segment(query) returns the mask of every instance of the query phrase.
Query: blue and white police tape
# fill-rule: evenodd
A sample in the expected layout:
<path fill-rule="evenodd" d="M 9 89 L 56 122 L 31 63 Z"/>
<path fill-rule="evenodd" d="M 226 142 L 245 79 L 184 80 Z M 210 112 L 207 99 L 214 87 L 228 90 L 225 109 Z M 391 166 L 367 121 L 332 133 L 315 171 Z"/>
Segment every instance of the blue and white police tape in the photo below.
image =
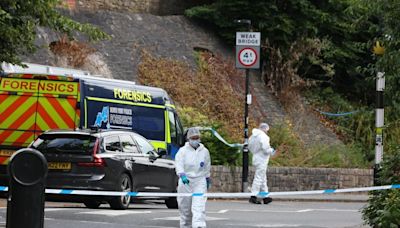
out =
<path fill-rule="evenodd" d="M 341 113 L 333 113 L 321 111 L 317 109 L 313 109 L 324 115 L 328 116 L 332 116 L 337 117 L 351 115 L 356 113 L 360 111 L 343 112 Z"/>
<path fill-rule="evenodd" d="M 327 189 L 323 190 L 301 191 L 274 192 L 245 193 L 239 192 L 241 193 L 169 193 L 147 192 L 128 192 L 106 191 L 79 190 L 65 189 L 47 189 L 44 191 L 48 194 L 76 195 L 83 195 L 106 196 L 120 196 L 143 197 L 166 197 L 189 196 L 205 196 L 209 198 L 247 198 L 251 196 L 284 196 L 303 195 L 326 194 L 342 193 L 361 192 L 381 190 L 400 189 L 400 184 L 396 184 L 392 185 L 379 186 L 367 187 L 352 188 L 342 189 Z M 4 186 L 0 186 L 0 191 L 8 191 L 8 187 Z"/>
<path fill-rule="evenodd" d="M 211 131 L 212 135 L 213 135 L 222 142 L 226 145 L 230 147 L 234 147 L 241 148 L 243 147 L 243 144 L 235 143 L 228 143 L 215 129 L 208 127 L 199 127 L 199 130 L 207 130 Z"/>

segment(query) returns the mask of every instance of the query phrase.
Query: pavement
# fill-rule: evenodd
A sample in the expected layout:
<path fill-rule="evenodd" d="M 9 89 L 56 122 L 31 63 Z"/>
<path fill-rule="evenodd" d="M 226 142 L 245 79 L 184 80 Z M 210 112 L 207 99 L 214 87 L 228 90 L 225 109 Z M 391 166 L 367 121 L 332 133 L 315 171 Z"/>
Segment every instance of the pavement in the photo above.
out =
<path fill-rule="evenodd" d="M 367 202 L 369 195 L 366 193 L 334 193 L 330 194 L 321 194 L 303 195 L 281 196 L 275 196 L 271 198 L 276 201 L 307 201 L 316 202 L 320 201 L 339 202 Z"/>

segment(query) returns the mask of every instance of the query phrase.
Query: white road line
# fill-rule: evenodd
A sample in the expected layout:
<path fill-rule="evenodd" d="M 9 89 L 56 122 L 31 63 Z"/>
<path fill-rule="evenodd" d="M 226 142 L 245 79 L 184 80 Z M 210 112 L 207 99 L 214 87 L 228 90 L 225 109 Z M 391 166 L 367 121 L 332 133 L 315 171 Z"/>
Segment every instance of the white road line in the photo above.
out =
<path fill-rule="evenodd" d="M 221 210 L 216 213 L 218 213 L 222 214 L 228 212 L 228 210 L 224 209 L 226 210 Z"/>
<path fill-rule="evenodd" d="M 151 220 L 160 220 L 175 221 L 179 221 L 180 219 L 180 217 L 165 217 L 161 218 L 154 218 Z M 222 218 L 212 217 L 206 216 L 206 221 L 213 221 L 224 220 L 228 220 L 228 218 Z"/>
<path fill-rule="evenodd" d="M 140 214 L 149 214 L 153 212 L 149 211 L 142 211 L 124 210 L 92 210 L 94 211 L 81 212 L 75 213 L 78 214 L 88 214 L 99 215 L 103 215 L 112 217 L 125 215 Z"/>
<path fill-rule="evenodd" d="M 116 223 L 104 222 L 93 221 L 79 220 L 75 220 L 61 219 L 57 218 L 59 219 L 51 218 L 43 218 L 46 220 L 51 221 L 66 222 L 83 223 L 89 223 L 98 224 L 109 225 L 113 225 Z"/>
<path fill-rule="evenodd" d="M 305 209 L 304 210 L 300 210 L 296 211 L 299 213 L 306 212 L 314 211 L 314 209 Z"/>
<path fill-rule="evenodd" d="M 228 211 L 235 212 L 249 212 L 268 213 L 301 213 L 317 211 L 328 212 L 353 212 L 357 213 L 360 211 L 358 210 L 340 209 L 311 209 L 293 210 L 259 210 L 241 209 L 232 209 Z"/>
<path fill-rule="evenodd" d="M 175 228 L 177 227 L 173 227 L 161 226 L 144 226 L 147 228 Z"/>
<path fill-rule="evenodd" d="M 90 221 L 80 220 L 78 221 L 73 221 L 76 222 L 82 223 L 97 224 L 109 225 L 113 225 L 115 224 L 110 222 L 106 222 Z M 65 220 L 68 221 L 72 221 L 70 220 Z"/>
<path fill-rule="evenodd" d="M 59 211 L 72 210 L 76 211 L 78 209 L 76 208 L 45 208 L 45 212 Z M 81 209 L 86 209 L 84 208 L 78 208 Z"/>
<path fill-rule="evenodd" d="M 242 209 L 238 209 L 234 210 L 230 210 L 230 211 L 235 212 L 250 212 L 267 213 L 295 213 L 299 211 L 280 210 L 282 211 L 276 210 L 258 210 Z"/>
<path fill-rule="evenodd" d="M 253 224 L 227 224 L 225 225 L 240 227 L 257 227 L 261 228 L 274 227 L 304 227 L 304 225 L 296 224 Z"/>
<path fill-rule="evenodd" d="M 207 214 L 223 214 L 229 211 L 230 210 L 225 209 L 224 210 L 214 211 L 206 211 Z"/>
<path fill-rule="evenodd" d="M 322 211 L 337 212 L 360 212 L 360 210 L 343 209 L 342 209 L 315 209 L 313 210 Z"/>
<path fill-rule="evenodd" d="M 359 212 L 358 210 L 342 209 L 305 209 L 301 210 L 296 211 L 300 213 L 307 212 L 319 211 L 328 212 Z"/>

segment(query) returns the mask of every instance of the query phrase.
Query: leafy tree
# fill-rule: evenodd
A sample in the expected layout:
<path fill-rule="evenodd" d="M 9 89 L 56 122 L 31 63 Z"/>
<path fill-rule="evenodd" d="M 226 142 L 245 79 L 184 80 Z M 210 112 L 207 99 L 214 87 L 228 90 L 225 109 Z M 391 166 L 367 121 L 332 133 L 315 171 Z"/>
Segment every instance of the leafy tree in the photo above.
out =
<path fill-rule="evenodd" d="M 371 72 L 365 70 L 373 60 L 370 50 L 371 40 L 377 33 L 376 27 L 370 17 L 362 18 L 369 9 L 356 0 L 333 0 L 329 1 L 311 0 L 299 0 L 279 1 L 267 0 L 261 1 L 249 0 L 218 0 L 210 5 L 195 7 L 186 11 L 187 15 L 192 18 L 201 20 L 213 26 L 220 35 L 232 44 L 237 30 L 246 28 L 239 28 L 239 24 L 235 24 L 234 19 L 246 18 L 251 20 L 253 29 L 262 33 L 263 43 L 263 56 L 268 63 L 274 57 L 272 64 L 281 64 L 277 68 L 288 66 L 292 68 L 278 73 L 288 77 L 288 72 L 292 71 L 305 79 L 311 79 L 324 87 L 330 86 L 358 102 L 370 103 L 374 100 L 370 92 L 374 84 L 366 80 L 366 76 L 370 76 Z M 277 57 L 282 57 L 283 64 L 276 61 Z M 272 83 L 281 83 L 274 79 Z M 310 39 L 321 40 L 310 42 Z M 310 52 L 306 50 L 315 50 Z"/>
<path fill-rule="evenodd" d="M 302 87 L 307 82 L 313 82 L 316 88 L 313 92 L 318 94 L 326 104 L 323 108 L 330 107 L 332 112 L 338 112 L 358 110 L 358 114 L 335 122 L 339 127 L 337 132 L 345 138 L 347 143 L 354 143 L 363 147 L 365 158 L 369 160 L 373 159 L 372 152 L 374 126 L 373 115 L 370 115 L 375 103 L 375 92 L 376 57 L 372 54 L 371 49 L 374 39 L 385 34 L 396 34 L 391 30 L 397 29 L 396 24 L 399 15 L 398 4 L 394 7 L 394 1 L 330 0 L 295 0 L 281 1 L 265 0 L 261 1 L 249 0 L 217 0 L 212 4 L 193 8 L 186 11 L 187 16 L 212 25 L 220 35 L 233 45 L 235 31 L 246 28 L 234 23 L 234 19 L 251 19 L 253 30 L 261 32 L 265 75 L 269 86 L 275 90 L 283 104 L 288 103 L 285 107 L 297 108 L 290 100 L 296 97 L 291 91 L 295 91 L 296 86 Z M 393 133 L 390 137 L 385 137 L 385 145 L 392 145 L 399 141 L 400 130 L 395 131 L 400 126 L 400 122 L 395 120 L 400 118 L 400 105 L 393 105 L 385 111 Z M 390 96 L 399 96 L 400 80 L 393 82 L 393 77 L 388 80 L 390 84 L 388 90 L 393 91 Z M 391 62 L 382 59 L 389 57 L 385 55 L 378 62 L 384 62 L 393 67 L 400 58 L 390 58 Z M 383 28 L 379 23 L 388 21 L 389 28 Z M 336 97 L 340 97 L 343 102 L 338 104 Z M 384 12 L 392 16 L 380 16 Z M 393 45 L 393 50 L 398 50 L 397 46 Z M 333 91 L 328 94 L 323 91 Z M 284 83 L 290 86 L 285 88 Z"/>
<path fill-rule="evenodd" d="M 372 21 L 370 29 L 374 31 L 375 36 L 372 36 L 369 43 L 370 51 L 377 40 L 384 46 L 385 50 L 384 55 L 373 55 L 373 61 L 364 70 L 371 75 L 369 78 L 375 88 L 375 84 L 374 84 L 377 72 L 381 71 L 385 72 L 385 83 L 386 85 L 384 94 L 385 96 L 385 131 L 384 138 L 385 152 L 391 152 L 396 151 L 394 148 L 400 145 L 400 71 L 400 28 L 398 25 L 398 21 L 400 17 L 400 4 L 394 0 L 381 0 L 375 1 L 370 0 L 366 1 L 360 1 L 360 5 L 364 8 L 366 13 L 360 20 L 367 18 L 371 23 Z"/>
<path fill-rule="evenodd" d="M 238 19 L 250 19 L 252 22 L 252 27 L 257 31 L 262 32 L 262 37 L 268 39 L 272 46 L 279 46 L 288 47 L 299 38 L 304 37 L 311 37 L 316 35 L 317 30 L 314 25 L 324 17 L 323 12 L 319 11 L 316 6 L 307 0 L 285 1 L 275 1 L 269 0 L 263 1 L 233 0 L 218 0 L 210 5 L 195 7 L 186 11 L 186 13 L 189 17 L 203 20 L 217 28 L 220 35 L 233 43 L 235 32 L 241 26 L 246 30 L 246 25 L 239 25 L 233 20 Z"/>
<path fill-rule="evenodd" d="M 387 101 L 399 110 L 400 96 L 400 27 L 397 25 L 400 18 L 400 4 L 395 0 L 383 0 L 373 1 L 371 0 L 366 3 L 370 8 L 369 15 L 375 17 L 379 31 L 379 36 L 374 38 L 385 46 L 385 53 L 381 56 L 376 56 L 376 64 L 371 66 L 369 69 L 375 73 L 379 71 L 384 71 L 386 80 L 385 96 L 388 98 Z"/>
<path fill-rule="evenodd" d="M 26 54 L 33 53 L 37 47 L 34 44 L 36 33 L 36 27 L 39 26 L 47 27 L 61 33 L 66 33 L 72 37 L 72 32 L 75 31 L 82 32 L 88 35 L 90 40 L 96 40 L 108 38 L 109 37 L 105 33 L 89 24 L 81 24 L 61 14 L 55 7 L 62 5 L 60 0 L 33 0 L 29 1 L 25 0 L 1 0 L 0 5 L 0 62 L 4 61 L 10 63 L 19 64 L 20 60 L 19 56 Z"/>

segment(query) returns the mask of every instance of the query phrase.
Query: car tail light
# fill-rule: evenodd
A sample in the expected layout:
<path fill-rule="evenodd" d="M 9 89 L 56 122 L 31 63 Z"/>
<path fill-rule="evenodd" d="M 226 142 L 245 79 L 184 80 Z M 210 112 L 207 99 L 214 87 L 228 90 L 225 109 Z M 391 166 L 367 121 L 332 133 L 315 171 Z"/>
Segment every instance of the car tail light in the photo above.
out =
<path fill-rule="evenodd" d="M 78 166 L 93 167 L 105 167 L 106 165 L 105 160 L 102 158 L 97 154 L 99 149 L 99 139 L 96 139 L 96 141 L 93 150 L 93 162 L 78 163 Z"/>

